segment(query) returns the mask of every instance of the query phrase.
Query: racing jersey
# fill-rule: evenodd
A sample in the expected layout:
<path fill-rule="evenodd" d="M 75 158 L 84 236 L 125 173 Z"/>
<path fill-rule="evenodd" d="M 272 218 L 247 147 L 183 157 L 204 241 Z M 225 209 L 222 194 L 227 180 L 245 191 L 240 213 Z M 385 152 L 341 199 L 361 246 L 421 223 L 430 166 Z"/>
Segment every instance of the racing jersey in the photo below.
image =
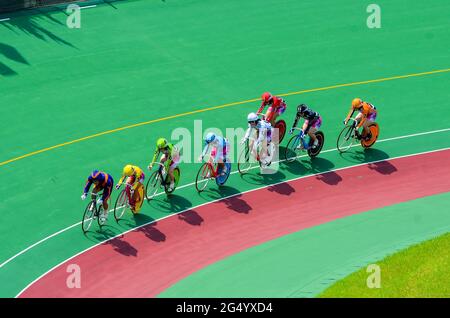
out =
<path fill-rule="evenodd" d="M 158 147 L 156 147 L 153 158 L 151 164 L 152 165 L 155 163 L 160 153 L 164 154 L 169 157 L 167 158 L 170 160 L 174 157 L 178 156 L 179 152 L 177 148 L 172 143 L 168 143 L 167 147 L 163 149 L 160 150 Z"/>
<path fill-rule="evenodd" d="M 264 139 L 265 136 L 271 136 L 272 129 L 272 125 L 268 122 L 263 120 L 258 120 L 258 121 L 255 127 L 252 127 L 249 123 L 249 127 L 244 137 L 244 139 L 248 139 L 249 138 L 251 134 L 253 129 L 257 129 L 258 135 L 257 144 L 261 143 Z"/>
<path fill-rule="evenodd" d="M 118 183 L 120 185 L 121 185 L 123 181 L 126 177 L 130 177 L 134 175 L 137 181 L 139 181 L 143 175 L 144 174 L 142 170 L 137 166 L 132 166 L 134 170 L 135 171 L 133 175 L 128 176 L 124 174 L 122 176 Z"/>
<path fill-rule="evenodd" d="M 365 121 L 368 116 L 373 113 L 377 113 L 376 107 L 369 103 L 365 102 L 361 103 L 363 104 L 362 108 L 358 111 L 363 114 L 363 118 L 362 119 L 358 125 L 357 128 L 361 127 L 362 125 Z M 355 108 L 354 110 L 352 106 L 346 118 L 346 121 L 348 121 L 351 117 L 355 111 Z"/>
<path fill-rule="evenodd" d="M 210 143 L 206 143 L 206 144 L 202 153 L 202 157 L 204 157 L 206 154 L 210 146 L 214 147 L 218 149 L 223 149 L 225 148 L 227 143 L 227 139 L 220 136 L 216 135 L 215 139 Z"/>
<path fill-rule="evenodd" d="M 99 182 L 99 186 L 103 188 L 106 186 L 109 180 L 112 180 L 112 177 L 108 174 L 104 172 L 98 171 L 94 171 L 88 178 L 86 184 L 84 188 L 84 193 L 88 193 L 91 186 L 94 181 L 98 181 Z"/>
<path fill-rule="evenodd" d="M 315 120 L 320 118 L 320 114 L 319 113 L 314 111 L 308 107 L 304 112 L 302 117 L 299 112 L 297 112 L 295 120 L 292 127 L 293 128 L 297 127 L 298 122 L 301 117 L 305 118 L 305 120 L 308 120 L 308 126 L 304 133 L 307 134 L 309 130 L 309 129 L 314 121 Z"/>

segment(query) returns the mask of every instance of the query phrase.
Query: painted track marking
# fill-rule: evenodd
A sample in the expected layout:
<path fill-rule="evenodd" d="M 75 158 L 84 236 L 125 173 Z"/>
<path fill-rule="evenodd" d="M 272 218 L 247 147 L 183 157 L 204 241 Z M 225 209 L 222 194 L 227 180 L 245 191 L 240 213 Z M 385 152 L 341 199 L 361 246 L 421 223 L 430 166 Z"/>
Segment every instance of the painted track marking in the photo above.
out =
<path fill-rule="evenodd" d="M 263 186 L 227 196 L 192 207 L 161 218 L 157 220 L 153 220 L 147 223 L 143 224 L 119 234 L 104 241 L 98 243 L 80 252 L 61 262 L 34 280 L 29 284 L 14 297 L 17 298 L 32 285 L 40 279 L 52 271 L 66 262 L 98 246 L 125 234 L 148 225 L 185 212 L 205 205 L 210 204 L 243 194 L 259 190 L 284 183 L 297 180 L 315 176 L 337 171 L 358 167 L 375 163 L 387 161 L 391 161 L 397 159 L 410 157 L 442 151 L 450 150 L 450 147 L 440 149 L 399 156 L 386 159 L 376 160 L 355 165 L 336 169 L 332 169 L 322 172 L 305 176 L 301 176 L 287 181 L 282 181 L 272 184 Z"/>
<path fill-rule="evenodd" d="M 77 223 L 69 226 L 61 230 L 46 237 L 31 245 L 11 257 L 0 264 L 0 269 L 13 260 L 19 256 L 25 253 L 35 247 L 56 236 L 81 224 L 81 221 Z M 441 132 L 450 131 L 450 128 L 443 129 L 425 132 L 401 136 L 378 140 L 377 143 L 382 142 L 414 137 L 422 135 L 432 134 Z M 191 182 L 193 183 L 186 184 L 179 187 L 176 189 L 180 189 L 195 185 L 195 182 Z M 320 152 L 323 153 L 337 151 L 337 148 L 330 149 Z M 164 191 L 155 195 L 158 196 L 164 194 Z M 238 173 L 238 171 L 233 171 L 229 175 Z M 308 156 L 306 154 L 305 155 L 299 156 L 299 158 Z M 353 147 L 360 146 L 357 144 L 351 146 Z M 112 209 L 107 212 L 110 213 L 114 211 Z M 278 161 L 278 162 L 282 162 L 286 160 L 285 159 Z M 251 169 L 260 168 L 256 166 Z M 162 219 L 163 218 L 155 220 L 155 222 Z M 284 182 L 291 181 L 289 180 L 285 180 Z M 214 202 L 215 201 L 211 201 L 207 203 Z M 290 180 L 296 180 L 295 178 Z M 191 207 L 192 210 L 195 207 Z M 180 213 L 180 212 L 174 214 L 173 215 Z M 329 171 L 334 171 L 333 169 Z M 240 193 L 245 193 L 244 191 Z M 137 229 L 137 227 L 132 229 Z"/>
<path fill-rule="evenodd" d="M 7 164 L 32 156 L 45 152 L 66 146 L 83 141 L 110 134 L 125 130 L 172 119 L 219 109 L 254 102 L 259 100 L 259 98 L 230 103 L 197 110 L 187 112 L 152 120 L 122 127 L 91 135 L 45 148 L 7 160 L 0 163 L 0 167 Z M 396 76 L 370 80 L 341 84 L 319 88 L 316 88 L 288 93 L 282 94 L 277 94 L 280 96 L 286 96 L 297 95 L 314 92 L 334 89 L 346 87 L 376 83 L 400 79 L 430 75 L 434 74 L 450 72 L 450 68 L 445 69 L 431 71 L 397 76 Z"/>

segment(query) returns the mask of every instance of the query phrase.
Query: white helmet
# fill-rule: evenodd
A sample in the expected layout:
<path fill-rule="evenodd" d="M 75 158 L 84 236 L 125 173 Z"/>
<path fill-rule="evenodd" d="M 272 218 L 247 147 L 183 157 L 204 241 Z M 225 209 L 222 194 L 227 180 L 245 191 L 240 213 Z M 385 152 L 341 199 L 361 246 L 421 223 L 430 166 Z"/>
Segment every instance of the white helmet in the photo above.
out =
<path fill-rule="evenodd" d="M 249 113 L 247 119 L 248 122 L 254 122 L 258 120 L 259 118 L 257 114 L 252 112 L 253 113 Z"/>

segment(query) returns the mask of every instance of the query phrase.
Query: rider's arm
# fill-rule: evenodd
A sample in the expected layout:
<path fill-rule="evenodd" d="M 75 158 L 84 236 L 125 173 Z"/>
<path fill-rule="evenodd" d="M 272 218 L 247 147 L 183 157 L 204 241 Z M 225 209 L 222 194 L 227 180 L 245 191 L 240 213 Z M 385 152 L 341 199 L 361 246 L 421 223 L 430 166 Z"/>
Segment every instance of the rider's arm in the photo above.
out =
<path fill-rule="evenodd" d="M 362 116 L 359 123 L 356 128 L 360 128 L 363 125 L 367 118 L 367 116 L 365 112 L 362 112 Z"/>
<path fill-rule="evenodd" d="M 265 105 L 264 100 L 261 104 L 261 105 L 258 110 L 257 113 L 258 115 L 258 113 L 262 113 L 263 109 L 264 111 Z"/>
<path fill-rule="evenodd" d="M 205 156 L 208 150 L 210 145 L 207 143 L 206 143 L 202 153 L 202 158 Z"/>
<path fill-rule="evenodd" d="M 89 176 L 85 186 L 84 188 L 84 192 L 82 193 L 88 193 L 91 185 L 93 181 L 91 176 Z"/>
<path fill-rule="evenodd" d="M 118 182 L 119 187 L 123 182 L 123 181 L 126 176 L 123 174 Z"/>
<path fill-rule="evenodd" d="M 251 133 L 252 128 L 249 124 L 249 128 L 248 128 L 244 137 L 244 140 L 247 140 L 249 138 Z"/>
<path fill-rule="evenodd" d="M 292 127 L 292 129 L 296 128 L 299 120 L 300 118 L 299 114 L 297 113 L 293 124 Z"/>
<path fill-rule="evenodd" d="M 355 110 L 352 108 L 351 108 L 345 120 L 346 124 L 347 123 L 349 119 L 353 116 Z"/>
<path fill-rule="evenodd" d="M 152 159 L 151 164 L 149 165 L 153 165 L 155 163 L 160 152 L 158 147 L 156 147 L 153 158 Z"/>

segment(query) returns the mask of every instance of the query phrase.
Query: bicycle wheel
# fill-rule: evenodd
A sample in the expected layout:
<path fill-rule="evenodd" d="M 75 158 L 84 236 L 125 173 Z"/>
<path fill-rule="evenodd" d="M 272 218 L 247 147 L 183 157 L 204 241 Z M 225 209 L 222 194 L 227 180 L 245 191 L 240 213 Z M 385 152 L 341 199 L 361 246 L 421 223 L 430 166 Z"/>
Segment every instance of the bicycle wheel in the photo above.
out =
<path fill-rule="evenodd" d="M 93 218 L 94 220 L 95 208 L 95 201 L 91 201 L 86 207 L 85 211 L 83 215 L 82 223 L 82 229 L 85 234 L 88 231 L 92 224 Z M 94 206 L 93 206 L 91 210 L 91 207 L 93 204 Z"/>
<path fill-rule="evenodd" d="M 216 181 L 217 185 L 221 186 L 225 184 L 227 180 L 228 179 L 231 172 L 231 163 L 226 162 L 225 165 L 227 169 L 227 171 L 225 175 L 219 175 L 216 179 Z M 219 173 L 221 173 L 220 171 Z"/>
<path fill-rule="evenodd" d="M 250 155 L 250 150 L 248 144 L 247 144 L 244 149 L 243 148 L 239 156 L 238 163 L 238 169 L 239 173 L 244 174 L 248 172 L 251 168 L 253 164 L 252 162 L 253 160 L 251 153 Z"/>
<path fill-rule="evenodd" d="M 208 163 L 203 163 L 199 170 L 197 174 L 196 179 L 195 185 L 198 192 L 200 192 L 204 191 L 211 178 L 212 174 L 210 167 Z"/>
<path fill-rule="evenodd" d="M 281 143 L 283 140 L 286 132 L 286 128 L 287 126 L 285 121 L 284 120 L 280 120 L 275 123 L 275 127 L 274 128 L 278 129 L 278 135 L 276 136 L 274 136 L 278 138 L 273 140 L 278 140 L 278 143 L 276 144 L 281 144 Z M 274 134 L 276 135 L 276 133 Z"/>
<path fill-rule="evenodd" d="M 148 202 L 154 198 L 157 192 L 160 187 L 161 180 L 160 179 L 158 171 L 154 171 L 150 176 L 147 182 L 145 189 L 145 195 Z"/>
<path fill-rule="evenodd" d="M 347 126 L 345 127 L 344 127 L 339 135 L 337 142 L 337 148 L 339 152 L 343 153 L 347 151 L 352 145 L 355 139 L 354 134 L 354 130 L 353 126 Z"/>
<path fill-rule="evenodd" d="M 125 189 L 123 189 L 116 200 L 114 210 L 114 216 L 116 220 L 117 221 L 119 221 L 121 219 L 125 212 L 128 207 L 128 196 Z"/>
<path fill-rule="evenodd" d="M 311 139 L 310 144 L 310 148 L 308 150 L 308 155 L 312 158 L 316 157 L 319 154 L 323 147 L 324 143 L 324 136 L 323 132 L 319 131 L 318 130 L 315 134 L 315 135 L 318 140 L 318 145 L 314 148 L 311 147 L 312 146 L 313 142 Z"/>
<path fill-rule="evenodd" d="M 369 127 L 372 137 L 370 140 L 366 141 L 363 138 L 361 141 L 361 145 L 365 148 L 369 148 L 375 143 L 378 138 L 379 132 L 379 127 L 377 123 L 373 123 L 369 125 Z"/>
<path fill-rule="evenodd" d="M 299 145 L 301 141 L 300 137 L 298 135 L 294 135 L 289 141 L 285 149 L 285 156 L 286 162 L 292 162 L 297 159 L 298 154 L 296 153 L 300 150 L 296 149 Z"/>
<path fill-rule="evenodd" d="M 103 216 L 104 210 L 102 205 L 100 205 L 97 209 L 97 213 L 96 211 L 97 217 L 97 221 L 100 228 L 105 224 L 106 224 L 106 219 L 103 219 Z"/>

